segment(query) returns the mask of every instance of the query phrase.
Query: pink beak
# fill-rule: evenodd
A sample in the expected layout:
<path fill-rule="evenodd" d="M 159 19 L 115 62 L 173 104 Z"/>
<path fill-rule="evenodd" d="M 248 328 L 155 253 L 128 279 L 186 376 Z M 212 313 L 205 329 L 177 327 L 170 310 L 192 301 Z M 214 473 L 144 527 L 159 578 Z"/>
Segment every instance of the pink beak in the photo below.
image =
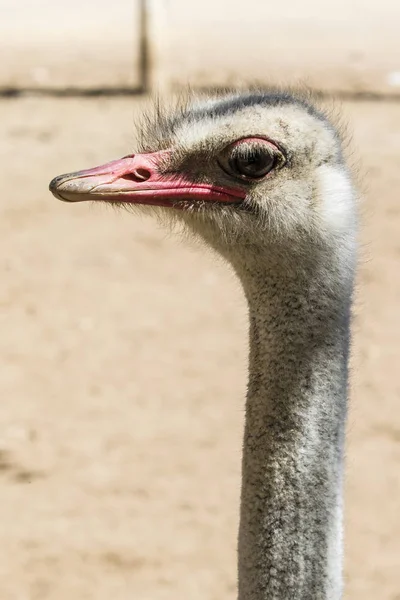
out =
<path fill-rule="evenodd" d="M 162 175 L 157 168 L 158 163 L 169 154 L 169 150 L 152 153 L 131 155 L 92 169 L 80 171 L 59 176 L 51 181 L 49 188 L 55 197 L 61 200 L 71 202 L 90 200 L 100 200 L 108 202 L 147 204 L 172 207 L 179 201 L 190 200 L 197 200 L 228 203 L 239 203 L 245 198 L 245 193 L 242 189 L 222 187 L 209 184 L 192 183 L 186 179 L 172 174 Z"/>

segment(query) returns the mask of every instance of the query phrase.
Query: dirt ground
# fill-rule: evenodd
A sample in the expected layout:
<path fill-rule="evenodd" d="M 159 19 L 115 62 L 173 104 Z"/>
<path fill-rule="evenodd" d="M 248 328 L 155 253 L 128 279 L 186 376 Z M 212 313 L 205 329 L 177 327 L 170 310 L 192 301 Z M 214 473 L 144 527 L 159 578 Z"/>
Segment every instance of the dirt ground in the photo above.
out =
<path fill-rule="evenodd" d="M 190 600 L 235 599 L 235 557 L 240 475 L 240 456 L 246 376 L 246 309 L 238 282 L 216 258 L 166 235 L 154 222 L 104 207 L 60 204 L 46 191 L 49 180 L 57 174 L 89 166 L 127 153 L 134 145 L 133 115 L 142 108 L 142 99 L 20 99 L 0 103 L 1 216 L 0 225 L 1 304 L 0 437 L 0 600 Z M 346 510 L 346 598 L 353 600 L 400 600 L 400 313 L 400 199 L 400 103 L 346 103 L 342 108 L 354 131 L 355 158 L 359 159 L 365 193 L 362 258 L 355 320 L 351 410 L 348 427 Z"/>

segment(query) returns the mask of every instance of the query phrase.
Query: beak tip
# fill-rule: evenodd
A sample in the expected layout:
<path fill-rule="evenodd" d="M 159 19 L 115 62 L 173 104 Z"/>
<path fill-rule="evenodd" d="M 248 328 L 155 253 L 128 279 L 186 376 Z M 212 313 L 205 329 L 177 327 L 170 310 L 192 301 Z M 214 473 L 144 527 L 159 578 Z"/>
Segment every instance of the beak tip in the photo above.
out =
<path fill-rule="evenodd" d="M 52 179 L 49 184 L 49 190 L 53 195 L 57 196 L 57 189 L 61 178 L 59 176 Z"/>
<path fill-rule="evenodd" d="M 54 178 L 50 181 L 49 186 L 49 190 L 53 195 L 56 199 L 66 202 L 72 202 L 62 196 L 61 195 L 59 191 L 60 185 L 65 179 L 65 175 L 61 175 Z"/>

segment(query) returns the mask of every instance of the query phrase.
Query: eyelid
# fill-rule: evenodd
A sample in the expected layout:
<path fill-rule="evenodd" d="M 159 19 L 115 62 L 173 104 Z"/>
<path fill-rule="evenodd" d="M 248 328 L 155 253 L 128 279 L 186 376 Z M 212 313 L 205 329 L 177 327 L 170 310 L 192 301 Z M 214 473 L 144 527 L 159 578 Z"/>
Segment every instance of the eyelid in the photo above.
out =
<path fill-rule="evenodd" d="M 251 143 L 251 144 L 245 142 L 229 148 L 229 154 L 232 156 L 249 156 L 255 154 L 267 154 L 272 156 L 276 154 L 276 150 L 268 145 Z"/>
<path fill-rule="evenodd" d="M 259 136 L 249 136 L 251 137 L 246 137 L 239 139 L 227 146 L 226 150 L 229 148 L 234 149 L 235 147 L 245 143 L 257 145 L 257 141 L 261 145 L 263 144 L 268 145 L 274 152 L 278 151 L 286 157 L 286 153 L 282 147 L 274 141 L 271 140 L 265 137 Z"/>

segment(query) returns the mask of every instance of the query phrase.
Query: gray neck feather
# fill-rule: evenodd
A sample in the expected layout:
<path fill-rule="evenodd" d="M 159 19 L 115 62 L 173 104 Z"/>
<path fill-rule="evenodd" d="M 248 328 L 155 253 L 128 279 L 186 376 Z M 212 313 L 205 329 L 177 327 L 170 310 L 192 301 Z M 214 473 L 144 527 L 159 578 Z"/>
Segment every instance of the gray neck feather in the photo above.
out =
<path fill-rule="evenodd" d="M 244 439 L 240 530 L 239 535 L 239 600 L 338 600 L 342 594 L 342 473 L 344 434 L 347 402 L 347 372 L 352 273 L 342 267 L 329 250 L 308 261 L 288 259 L 266 253 L 265 261 L 258 253 L 252 265 L 237 262 L 235 267 L 241 279 L 248 300 L 250 320 L 250 341 L 249 378 Z"/>

